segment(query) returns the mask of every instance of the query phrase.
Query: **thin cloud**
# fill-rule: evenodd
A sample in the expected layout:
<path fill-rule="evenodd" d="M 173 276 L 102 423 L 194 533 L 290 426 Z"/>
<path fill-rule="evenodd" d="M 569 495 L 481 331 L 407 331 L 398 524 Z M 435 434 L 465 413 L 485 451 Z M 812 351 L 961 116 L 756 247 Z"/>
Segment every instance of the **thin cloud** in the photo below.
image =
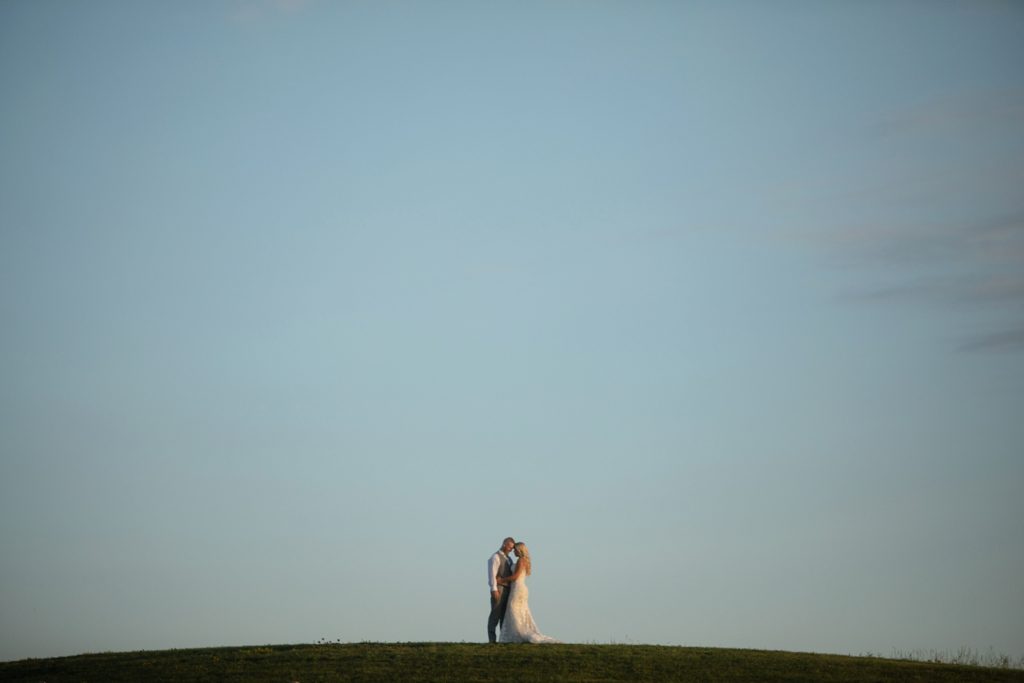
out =
<path fill-rule="evenodd" d="M 883 265 L 962 263 L 968 259 L 995 264 L 1024 265 L 1024 209 L 1012 213 L 953 223 L 884 223 L 841 227 L 819 233 L 815 239 L 838 258 L 854 262 L 865 262 Z"/>
<path fill-rule="evenodd" d="M 846 293 L 841 298 L 849 301 L 862 302 L 896 302 L 901 301 L 953 305 L 975 305 L 1015 303 L 1024 304 L 1024 275 L 1007 275 L 991 275 L 981 278 L 947 278 L 937 277 L 933 279 L 881 286 Z"/>
<path fill-rule="evenodd" d="M 994 260 L 1000 262 L 1024 266 L 1024 211 L 1020 211 L 1013 214 L 999 217 L 992 221 L 981 223 L 974 227 L 974 239 L 976 244 L 987 252 L 988 256 Z"/>
<path fill-rule="evenodd" d="M 888 280 L 886 284 L 847 291 L 839 297 L 843 301 L 864 304 L 894 305 L 899 304 L 949 308 L 971 314 L 984 311 L 989 315 L 1018 317 L 1024 308 L 1024 209 L 968 222 L 944 224 L 885 225 L 864 229 L 837 230 L 827 236 L 828 249 L 838 261 L 850 267 L 862 268 Z M 958 350 L 965 352 L 1024 352 L 1024 327 L 1012 327 L 970 338 L 959 345 Z"/>
<path fill-rule="evenodd" d="M 876 135 L 883 138 L 911 134 L 943 134 L 954 130 L 960 132 L 966 128 L 982 126 L 1003 125 L 1017 126 L 1024 122 L 1024 88 L 1009 88 L 965 93 L 924 103 L 918 106 L 894 112 L 878 121 L 870 130 Z"/>
<path fill-rule="evenodd" d="M 1017 328 L 979 336 L 969 340 L 960 345 L 959 350 L 963 352 L 1024 352 L 1024 324 Z"/>

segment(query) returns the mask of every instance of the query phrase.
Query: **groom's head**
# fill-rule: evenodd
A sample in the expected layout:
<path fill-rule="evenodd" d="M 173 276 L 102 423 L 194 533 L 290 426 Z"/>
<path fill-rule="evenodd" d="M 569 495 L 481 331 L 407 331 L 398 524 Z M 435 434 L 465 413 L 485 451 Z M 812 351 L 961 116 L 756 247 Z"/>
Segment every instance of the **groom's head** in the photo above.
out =
<path fill-rule="evenodd" d="M 501 547 L 501 551 L 506 554 L 507 554 L 513 550 L 515 543 L 514 539 L 512 537 L 508 537 L 504 539 Z"/>

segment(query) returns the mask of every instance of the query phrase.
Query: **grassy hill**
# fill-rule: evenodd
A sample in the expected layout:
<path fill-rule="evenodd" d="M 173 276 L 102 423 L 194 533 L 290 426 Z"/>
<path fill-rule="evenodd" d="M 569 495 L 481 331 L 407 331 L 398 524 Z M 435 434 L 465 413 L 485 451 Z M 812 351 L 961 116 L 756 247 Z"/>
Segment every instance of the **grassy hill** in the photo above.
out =
<path fill-rule="evenodd" d="M 862 657 L 729 649 L 632 645 L 503 645 L 439 643 L 363 643 L 272 646 L 108 653 L 0 663 L 0 680 L 57 683 L 64 681 L 237 681 L 278 683 L 328 681 L 566 681 L 577 682 L 694 681 L 1024 681 L 1024 671 Z"/>

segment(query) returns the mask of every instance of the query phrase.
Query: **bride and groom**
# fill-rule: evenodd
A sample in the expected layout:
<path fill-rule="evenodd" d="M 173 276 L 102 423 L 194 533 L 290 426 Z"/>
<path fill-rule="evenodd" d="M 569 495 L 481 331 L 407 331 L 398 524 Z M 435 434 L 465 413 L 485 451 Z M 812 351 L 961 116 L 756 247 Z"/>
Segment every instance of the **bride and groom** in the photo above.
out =
<path fill-rule="evenodd" d="M 526 579 L 531 573 L 531 560 L 529 552 L 525 544 L 509 537 L 504 539 L 500 548 L 491 557 L 488 563 L 488 578 L 491 608 L 487 626 L 489 642 L 498 642 L 496 630 L 500 623 L 500 643 L 557 643 L 558 641 L 539 632 L 529 609 Z M 514 567 L 509 552 L 514 552 L 517 559 Z"/>

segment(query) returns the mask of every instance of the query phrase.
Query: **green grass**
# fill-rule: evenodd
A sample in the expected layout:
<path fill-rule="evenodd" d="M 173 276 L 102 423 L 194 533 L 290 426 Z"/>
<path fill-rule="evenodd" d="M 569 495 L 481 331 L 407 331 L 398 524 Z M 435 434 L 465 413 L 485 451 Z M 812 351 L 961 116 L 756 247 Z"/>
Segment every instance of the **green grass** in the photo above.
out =
<path fill-rule="evenodd" d="M 539 681 L 599 682 L 664 681 L 1024 681 L 1024 671 L 917 661 L 753 650 L 635 645 L 506 645 L 439 643 L 390 643 L 325 644 L 106 653 L 0 663 L 0 680 L 57 683 L 65 681 L 237 681 L 278 683 L 328 681 Z"/>

